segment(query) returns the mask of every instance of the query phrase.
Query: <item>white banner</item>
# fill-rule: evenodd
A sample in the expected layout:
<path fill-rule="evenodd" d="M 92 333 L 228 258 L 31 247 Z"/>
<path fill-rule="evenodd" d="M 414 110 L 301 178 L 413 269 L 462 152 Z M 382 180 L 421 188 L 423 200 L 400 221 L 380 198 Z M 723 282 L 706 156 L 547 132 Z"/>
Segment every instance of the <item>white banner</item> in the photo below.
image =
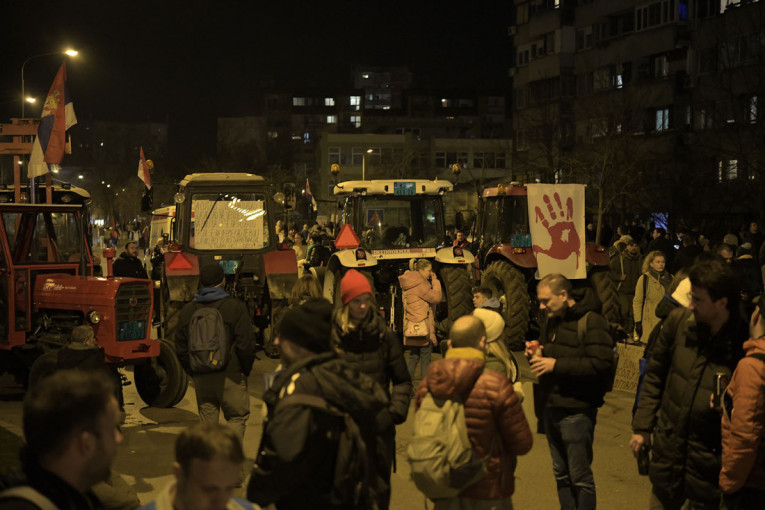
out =
<path fill-rule="evenodd" d="M 538 277 L 541 278 L 551 273 L 559 273 L 570 279 L 586 279 L 585 234 L 585 197 L 584 184 L 528 184 L 527 188 L 528 192 L 528 210 L 531 236 L 538 267 Z"/>

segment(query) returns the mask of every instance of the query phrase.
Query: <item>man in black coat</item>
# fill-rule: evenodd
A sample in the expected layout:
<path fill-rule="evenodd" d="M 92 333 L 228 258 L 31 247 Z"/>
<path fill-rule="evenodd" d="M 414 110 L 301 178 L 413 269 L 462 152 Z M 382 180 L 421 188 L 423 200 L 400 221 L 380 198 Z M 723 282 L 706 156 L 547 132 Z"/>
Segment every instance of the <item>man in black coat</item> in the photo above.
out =
<path fill-rule="evenodd" d="M 578 303 L 573 297 L 571 283 L 561 274 L 551 274 L 540 280 L 537 289 L 539 307 L 547 316 L 540 335 L 541 355 L 537 356 L 527 348 L 526 355 L 534 355 L 530 361 L 531 371 L 539 377 L 539 384 L 535 391 L 535 398 L 543 408 L 544 426 L 553 460 L 553 467 L 561 508 L 595 509 L 596 503 L 595 483 L 591 467 L 592 459 L 592 448 L 597 410 L 604 402 L 603 398 L 613 365 L 613 344 L 606 319 L 598 313 L 602 306 L 593 292 L 586 292 Z M 580 321 L 584 321 L 583 332 L 580 339 Z"/>
<path fill-rule="evenodd" d="M 630 446 L 636 456 L 643 445 L 651 446 L 650 480 L 652 484 L 651 509 L 679 510 L 688 500 L 694 509 L 718 509 L 720 502 L 718 479 L 721 468 L 721 427 L 719 410 L 710 408 L 710 396 L 715 390 L 716 373 L 730 377 L 743 353 L 742 344 L 748 337 L 748 324 L 739 311 L 739 288 L 730 266 L 720 260 L 698 262 L 690 269 L 691 299 L 687 309 L 682 306 L 672 311 L 664 322 L 652 351 L 636 412 L 632 421 L 633 433 Z"/>
<path fill-rule="evenodd" d="M 647 246 L 646 255 L 652 251 L 660 251 L 665 254 L 666 265 L 667 269 L 672 267 L 675 254 L 675 249 L 671 241 L 666 236 L 666 230 L 661 227 L 655 227 L 652 233 L 652 239 Z"/>
<path fill-rule="evenodd" d="M 133 241 L 128 241 L 125 246 L 125 251 L 114 261 L 113 268 L 113 272 L 114 276 L 123 277 L 128 277 L 142 279 L 149 279 L 144 267 L 138 256 L 138 248 L 137 243 Z"/>

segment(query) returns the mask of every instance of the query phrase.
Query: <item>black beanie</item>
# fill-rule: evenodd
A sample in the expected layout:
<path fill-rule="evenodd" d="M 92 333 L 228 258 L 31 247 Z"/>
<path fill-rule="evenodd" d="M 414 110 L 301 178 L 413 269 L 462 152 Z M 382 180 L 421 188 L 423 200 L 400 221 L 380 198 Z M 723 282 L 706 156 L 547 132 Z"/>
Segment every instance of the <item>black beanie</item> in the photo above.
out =
<path fill-rule="evenodd" d="M 200 283 L 202 287 L 213 287 L 221 283 L 225 276 L 223 268 L 218 263 L 209 263 L 201 267 L 200 272 Z"/>
<path fill-rule="evenodd" d="M 332 304 L 322 298 L 313 298 L 300 305 L 290 308 L 284 315 L 277 328 L 277 333 L 279 337 L 316 353 L 322 353 L 330 350 L 330 343 Z"/>

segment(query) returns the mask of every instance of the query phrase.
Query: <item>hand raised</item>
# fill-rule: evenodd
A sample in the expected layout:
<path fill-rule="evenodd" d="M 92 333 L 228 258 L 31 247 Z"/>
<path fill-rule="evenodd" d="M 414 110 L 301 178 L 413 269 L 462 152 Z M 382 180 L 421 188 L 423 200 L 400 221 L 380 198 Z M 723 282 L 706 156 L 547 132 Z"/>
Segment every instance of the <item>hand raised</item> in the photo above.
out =
<path fill-rule="evenodd" d="M 533 248 L 536 253 L 542 253 L 557 260 L 567 260 L 572 254 L 576 254 L 576 267 L 579 268 L 579 252 L 581 244 L 579 235 L 572 220 L 573 216 L 573 198 L 569 197 L 566 201 L 566 207 L 565 212 L 559 193 L 555 192 L 553 195 L 558 211 L 557 215 L 549 196 L 546 194 L 542 197 L 548 208 L 549 220 L 538 205 L 535 209 L 535 221 L 541 221 L 551 238 L 551 246 L 545 249 L 538 245 L 534 244 Z"/>

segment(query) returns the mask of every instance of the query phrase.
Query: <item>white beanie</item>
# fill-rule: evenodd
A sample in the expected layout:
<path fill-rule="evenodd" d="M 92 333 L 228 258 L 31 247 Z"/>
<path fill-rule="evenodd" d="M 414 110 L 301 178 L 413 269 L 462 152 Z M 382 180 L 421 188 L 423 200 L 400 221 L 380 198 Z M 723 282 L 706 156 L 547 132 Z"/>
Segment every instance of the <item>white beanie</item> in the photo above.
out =
<path fill-rule="evenodd" d="M 681 304 L 682 306 L 687 308 L 690 303 L 689 295 L 691 290 L 691 284 L 690 279 L 686 277 L 679 283 L 676 289 L 672 294 L 671 297 Z"/>
<path fill-rule="evenodd" d="M 480 320 L 483 324 L 486 330 L 487 342 L 488 343 L 498 340 L 503 332 L 505 325 L 503 317 L 497 312 L 484 308 L 479 308 L 473 311 L 473 316 Z"/>

